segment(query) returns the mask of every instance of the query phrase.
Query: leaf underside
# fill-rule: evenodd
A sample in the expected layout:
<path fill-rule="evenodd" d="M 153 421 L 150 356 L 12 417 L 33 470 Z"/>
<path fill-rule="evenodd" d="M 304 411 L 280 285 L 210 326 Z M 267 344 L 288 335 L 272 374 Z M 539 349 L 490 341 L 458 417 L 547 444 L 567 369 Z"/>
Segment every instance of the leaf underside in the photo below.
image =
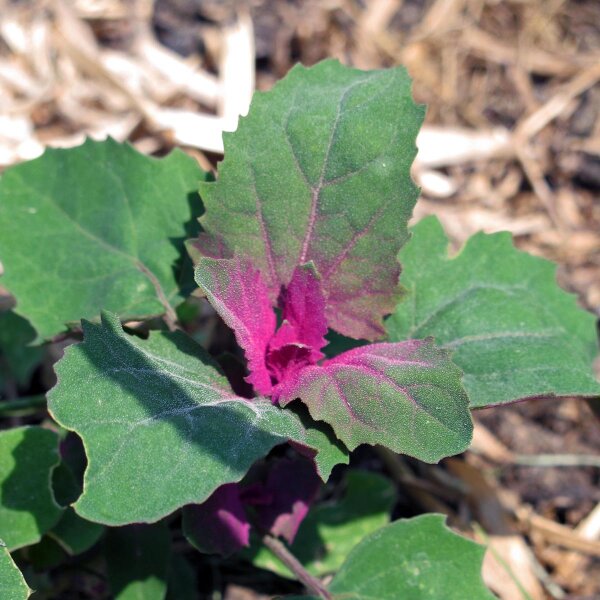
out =
<path fill-rule="evenodd" d="M 204 231 L 189 247 L 192 255 L 225 258 L 234 255 L 248 257 L 263 274 L 273 300 L 290 280 L 295 267 L 313 261 L 320 275 L 327 300 L 327 317 L 330 327 L 345 335 L 373 340 L 384 335 L 382 317 L 392 311 L 398 298 L 398 251 L 408 238 L 407 223 L 418 194 L 408 171 L 416 152 L 415 140 L 424 115 L 424 108 L 413 103 L 407 72 L 401 67 L 379 71 L 358 71 L 329 59 L 309 68 L 298 65 L 269 92 L 255 94 L 248 116 L 240 119 L 236 133 L 224 135 L 225 158 L 219 167 L 218 181 L 201 185 L 201 195 L 207 211 L 200 221 Z"/>
<path fill-rule="evenodd" d="M 57 433 L 35 426 L 26 426 L 11 429 L 0 432 L 0 537 L 10 550 L 37 543 L 43 534 L 55 525 L 61 517 L 62 509 L 55 501 L 51 489 L 51 472 L 59 462 Z"/>
<path fill-rule="evenodd" d="M 321 576 L 334 572 L 339 568 L 350 551 L 367 535 L 385 525 L 389 520 L 390 513 L 395 501 L 395 490 L 393 484 L 386 478 L 376 473 L 365 471 L 348 471 L 345 480 L 345 491 L 343 497 L 317 505 L 311 509 L 301 525 L 290 549 L 293 554 L 312 575 Z M 253 540 L 252 548 L 244 553 L 255 566 L 271 570 L 280 575 L 292 578 L 296 577 L 272 553 L 257 540 Z"/>
<path fill-rule="evenodd" d="M 292 411 L 280 409 L 265 399 L 249 401 L 236 396 L 203 349 L 184 334 L 154 332 L 144 341 L 124 333 L 116 316 L 104 314 L 101 326 L 84 322 L 84 343 L 69 347 L 56 368 L 58 384 L 49 394 L 49 408 L 58 423 L 82 437 L 89 463 L 84 480 L 84 492 L 73 507 L 83 518 L 110 525 L 155 521 L 186 504 L 203 502 L 220 485 L 240 480 L 255 461 L 268 453 L 271 448 L 290 439 L 318 451 L 321 445 L 327 460 L 320 473 L 331 469 L 332 443 L 324 433 L 311 434 Z"/>
<path fill-rule="evenodd" d="M 565 292 L 557 285 L 555 275 L 556 267 L 549 261 L 529 255 L 514 248 L 509 233 L 487 235 L 480 233 L 469 239 L 459 254 L 452 258 L 448 257 L 448 240 L 437 218 L 427 218 L 413 229 L 413 238 L 399 255 L 403 266 L 402 284 L 408 292 L 386 324 L 391 341 L 432 335 L 441 347 L 452 351 L 452 359 L 464 372 L 464 384 L 473 408 L 505 403 L 531 397 L 580 395 L 591 396 L 600 394 L 600 386 L 594 377 L 590 364 L 597 352 L 595 317 L 578 307 L 574 296 Z"/>
<path fill-rule="evenodd" d="M 42 157 L 8 169 L 0 181 L 0 259 L 5 267 L 2 283 L 17 299 L 17 312 L 30 320 L 40 339 L 48 338 L 64 330 L 65 324 L 78 323 L 81 318 L 97 318 L 101 309 L 113 310 L 123 318 L 138 318 L 161 314 L 181 301 L 183 246 L 190 225 L 200 213 L 200 201 L 195 192 L 199 183 L 207 177 L 194 160 L 178 150 L 161 160 L 144 156 L 131 147 L 109 139 L 104 142 L 86 141 L 82 146 L 66 150 L 49 148 Z"/>

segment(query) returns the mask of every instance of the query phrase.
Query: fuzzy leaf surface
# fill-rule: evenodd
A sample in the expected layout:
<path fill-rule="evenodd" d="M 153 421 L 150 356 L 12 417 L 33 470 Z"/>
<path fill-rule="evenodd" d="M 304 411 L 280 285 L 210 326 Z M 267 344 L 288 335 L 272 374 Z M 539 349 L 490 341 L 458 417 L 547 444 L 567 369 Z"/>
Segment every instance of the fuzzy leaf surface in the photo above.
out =
<path fill-rule="evenodd" d="M 373 445 L 380 444 L 396 452 L 406 454 L 427 462 L 437 462 L 442 458 L 464 451 L 470 443 L 473 428 L 466 394 L 461 384 L 461 372 L 450 360 L 447 352 L 436 348 L 430 340 L 411 340 L 393 345 L 386 343 L 363 346 L 344 353 L 320 366 L 309 366 L 300 371 L 297 378 L 282 388 L 279 403 L 284 406 L 298 397 L 307 405 L 312 418 L 329 423 L 340 440 L 351 450 L 364 443 Z"/>
<path fill-rule="evenodd" d="M 452 359 L 464 372 L 464 382 L 473 408 L 505 403 L 530 397 L 579 395 L 592 396 L 600 394 L 600 384 L 595 380 L 591 367 L 597 348 L 594 316 L 578 307 L 574 296 L 563 291 L 556 282 L 556 267 L 549 261 L 529 255 L 514 248 L 510 233 L 487 234 L 479 233 L 469 239 L 458 255 L 449 258 L 447 238 L 437 218 L 427 218 L 414 227 L 414 237 L 400 254 L 403 267 L 402 282 L 408 294 L 386 323 L 391 341 L 434 335 L 437 345 L 452 351 Z"/>
<path fill-rule="evenodd" d="M 398 251 L 407 239 L 407 223 L 418 194 L 408 172 L 416 152 L 415 140 L 424 116 L 424 108 L 413 103 L 409 78 L 401 67 L 377 71 L 359 71 L 329 59 L 309 68 L 298 65 L 268 93 L 255 93 L 248 116 L 240 119 L 237 132 L 224 134 L 225 160 L 220 164 L 217 182 L 200 186 L 206 212 L 200 221 L 204 232 L 189 246 L 192 255 L 217 257 L 247 256 L 264 275 L 273 302 L 282 288 L 289 283 L 295 268 L 312 260 L 323 281 L 329 326 L 346 335 L 373 340 L 383 335 L 382 317 L 392 311 L 398 299 Z"/>
<path fill-rule="evenodd" d="M 273 447 L 290 439 L 308 446 L 307 429 L 293 412 L 276 407 L 267 399 L 246 400 L 236 396 L 204 350 L 183 333 L 152 332 L 147 341 L 125 334 L 116 315 L 104 314 L 100 325 L 84 322 L 84 342 L 70 347 L 56 367 L 58 383 L 49 395 L 49 407 L 56 420 L 64 427 L 77 433 L 83 439 L 88 459 L 83 493 L 74 506 L 79 515 L 89 520 L 111 525 L 155 521 L 186 504 L 203 502 L 222 484 L 239 481 L 256 460 L 266 455 Z M 318 440 L 326 451 L 330 443 L 324 435 Z"/>
<path fill-rule="evenodd" d="M 15 564 L 6 548 L 2 546 L 2 542 L 0 539 L 0 597 L 4 600 L 26 600 L 30 594 L 30 590 L 23 576 Z"/>
<path fill-rule="evenodd" d="M 234 332 L 238 343 L 245 353 L 250 374 L 247 380 L 261 394 L 269 393 L 271 389 L 271 381 L 265 361 L 267 346 L 275 331 L 276 323 L 275 313 L 272 308 L 267 289 L 260 274 L 247 259 L 236 258 L 231 260 L 223 260 L 205 259 L 201 260 L 195 271 L 195 279 L 211 304 L 224 321 Z"/>
<path fill-rule="evenodd" d="M 161 160 L 144 156 L 128 145 L 122 145 L 110 139 L 104 142 L 87 141 L 80 147 L 68 149 L 48 149 L 41 157 L 6 170 L 0 181 L 0 258 L 5 268 L 1 283 L 17 298 L 17 313 L 29 319 L 39 338 L 48 338 L 64 330 L 65 324 L 78 322 L 82 318 L 97 318 L 101 309 L 113 310 L 123 318 L 140 318 L 163 313 L 181 300 L 180 293 L 184 238 L 190 233 L 189 226 L 200 212 L 200 200 L 191 196 L 206 176 L 193 159 L 178 150 Z"/>
<path fill-rule="evenodd" d="M 59 462 L 57 433 L 35 426 L 26 426 L 0 431 L 0 537 L 11 551 L 38 542 L 43 534 L 55 525 L 61 517 L 62 509 L 55 501 L 51 489 L 51 473 Z"/>
<path fill-rule="evenodd" d="M 452 532 L 445 526 L 443 515 L 427 514 L 415 518 L 397 521 L 371 534 L 354 548 L 330 584 L 329 589 L 335 599 L 350 598 L 354 600 L 398 600 L 437 600 L 441 598 L 448 600 L 492 600 L 495 596 L 485 587 L 481 575 L 481 569 L 485 548 Z"/>

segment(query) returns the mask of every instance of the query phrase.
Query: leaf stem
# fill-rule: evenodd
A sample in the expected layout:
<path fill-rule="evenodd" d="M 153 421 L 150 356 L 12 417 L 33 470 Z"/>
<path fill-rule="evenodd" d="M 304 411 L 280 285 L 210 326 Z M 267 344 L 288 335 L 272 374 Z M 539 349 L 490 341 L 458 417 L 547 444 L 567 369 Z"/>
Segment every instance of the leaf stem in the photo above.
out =
<path fill-rule="evenodd" d="M 0 416 L 15 416 L 15 412 L 21 414 L 22 412 L 26 413 L 31 412 L 46 405 L 46 397 L 44 394 L 40 394 L 6 401 L 0 401 Z"/>
<path fill-rule="evenodd" d="M 280 540 L 269 534 L 265 534 L 262 539 L 263 544 L 282 562 L 291 570 L 299 581 L 304 584 L 309 591 L 326 600 L 331 600 L 333 596 L 318 579 L 310 574 L 299 561 Z"/>

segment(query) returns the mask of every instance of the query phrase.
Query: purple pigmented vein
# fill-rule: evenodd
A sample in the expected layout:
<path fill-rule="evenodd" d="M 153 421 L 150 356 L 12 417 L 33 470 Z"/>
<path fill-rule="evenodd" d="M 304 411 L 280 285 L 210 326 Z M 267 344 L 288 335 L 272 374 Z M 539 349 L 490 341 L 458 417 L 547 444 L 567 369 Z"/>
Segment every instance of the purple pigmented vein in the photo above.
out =
<path fill-rule="evenodd" d="M 362 230 L 355 232 L 345 247 L 336 258 L 324 272 L 322 276 L 324 279 L 329 278 L 332 273 L 346 258 L 356 245 L 358 241 L 368 234 L 372 226 L 382 215 L 389 205 L 390 200 L 388 200 L 376 211 Z"/>
<path fill-rule="evenodd" d="M 389 383 L 394 388 L 400 392 L 412 403 L 415 408 L 424 412 L 441 425 L 448 430 L 447 424 L 443 423 L 439 418 L 432 414 L 421 405 L 407 388 L 399 384 L 393 379 L 384 373 L 366 365 L 362 365 L 360 369 L 369 373 L 376 379 L 382 379 Z M 415 383 L 414 386 L 436 387 L 432 384 L 419 384 Z"/>

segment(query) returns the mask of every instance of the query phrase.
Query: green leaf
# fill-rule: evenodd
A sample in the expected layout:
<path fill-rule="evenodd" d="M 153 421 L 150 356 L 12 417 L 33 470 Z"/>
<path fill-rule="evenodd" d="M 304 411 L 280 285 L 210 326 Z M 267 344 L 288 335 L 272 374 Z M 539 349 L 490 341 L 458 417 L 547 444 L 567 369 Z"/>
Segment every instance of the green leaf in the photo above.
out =
<path fill-rule="evenodd" d="M 61 545 L 68 554 L 73 555 L 81 554 L 96 544 L 101 537 L 105 530 L 104 526 L 85 520 L 78 516 L 72 508 L 67 508 L 63 514 L 60 520 L 47 534 Z"/>
<path fill-rule="evenodd" d="M 24 386 L 29 380 L 34 370 L 41 360 L 44 352 L 41 348 L 28 346 L 35 338 L 35 332 L 27 320 L 19 316 L 12 311 L 0 312 L 0 398 L 2 394 L 2 381 L 9 378 L 13 378 L 17 384 Z"/>
<path fill-rule="evenodd" d="M 255 461 L 264 456 L 275 446 L 290 439 L 307 446 L 316 445 L 295 413 L 275 406 L 266 399 L 246 400 L 236 396 L 204 350 L 185 334 L 153 332 L 147 341 L 125 334 L 116 316 L 104 314 L 101 325 L 84 322 L 84 343 L 69 347 L 56 368 L 58 384 L 49 394 L 49 407 L 56 420 L 64 427 L 77 433 L 83 440 L 88 458 L 83 494 L 74 506 L 79 515 L 89 520 L 111 525 L 155 521 L 186 504 L 203 502 L 220 485 L 240 480 Z M 320 436 L 319 443 L 325 450 L 332 444 L 326 436 Z"/>
<path fill-rule="evenodd" d="M 364 443 L 384 446 L 396 452 L 406 454 L 431 463 L 466 450 L 470 444 L 473 427 L 467 395 L 461 383 L 461 371 L 450 360 L 449 353 L 436 347 L 431 339 L 407 341 L 393 344 L 388 343 L 372 344 L 355 348 L 319 365 L 309 365 L 298 371 L 296 378 L 285 382 L 279 394 L 279 404 L 284 406 L 298 398 L 307 405 L 312 418 L 328 422 L 340 440 L 351 450 Z"/>
<path fill-rule="evenodd" d="M 198 588 L 197 573 L 188 560 L 182 554 L 173 554 L 171 558 L 171 562 L 169 570 L 168 585 L 166 600 L 197 600 L 198 596 Z"/>
<path fill-rule="evenodd" d="M 582 395 L 591 396 L 600 394 L 600 386 L 593 376 L 590 363 L 597 352 L 595 317 L 578 307 L 575 298 L 557 286 L 554 264 L 514 249 L 509 233 L 487 235 L 480 233 L 469 239 L 459 254 L 452 258 L 448 257 L 448 240 L 436 218 L 427 218 L 414 227 L 414 237 L 399 256 L 403 265 L 402 282 L 408 293 L 386 323 L 391 341 L 434 336 L 437 344 L 453 351 L 453 360 L 465 373 L 463 381 L 469 395 L 471 406 L 475 408 L 504 403 L 530 397 Z"/>
<path fill-rule="evenodd" d="M 342 564 L 351 549 L 359 543 L 363 537 L 385 525 L 389 521 L 389 517 L 395 498 L 395 490 L 393 484 L 383 476 L 365 471 L 348 471 L 346 478 L 346 487 L 343 497 L 317 505 L 311 509 L 301 525 L 294 541 L 290 548 L 292 553 L 312 575 L 322 576 L 336 571 Z M 291 578 L 296 577 L 265 547 L 254 539 L 253 548 L 243 553 L 257 566 Z"/>
<path fill-rule="evenodd" d="M 495 598 L 484 585 L 480 574 L 485 548 L 454 533 L 445 526 L 443 515 L 428 514 L 410 519 L 397 521 L 371 534 L 354 548 L 328 588 L 335 598 L 351 598 L 355 600 L 429 600 L 490 600 Z"/>
<path fill-rule="evenodd" d="M 407 223 L 418 194 L 408 172 L 416 152 L 415 140 L 424 116 L 424 107 L 413 104 L 410 79 L 402 67 L 377 71 L 362 71 L 344 66 L 332 59 L 308 68 L 298 65 L 269 92 L 255 94 L 248 116 L 240 120 L 236 133 L 224 134 L 225 160 L 220 164 L 218 182 L 200 186 L 206 212 L 201 221 L 204 232 L 191 248 L 192 254 L 216 257 L 240 256 L 251 259 L 263 275 L 274 301 L 283 285 L 289 284 L 294 267 L 312 261 L 319 273 L 327 300 L 328 325 L 343 334 L 372 340 L 384 334 L 382 316 L 392 311 L 398 298 L 398 251 L 408 238 Z"/>
<path fill-rule="evenodd" d="M 11 551 L 38 542 L 43 534 L 56 524 L 63 510 L 55 502 L 51 489 L 51 472 L 59 462 L 58 451 L 58 436 L 53 432 L 39 427 L 31 426 L 11 429 L 0 432 L 0 536 Z"/>
<path fill-rule="evenodd" d="M 31 592 L 23 576 L 15 564 L 7 550 L 0 540 L 0 597 L 4 600 L 26 600 L 29 596 Z"/>
<path fill-rule="evenodd" d="M 17 299 L 17 313 L 29 319 L 40 338 L 48 338 L 65 329 L 65 324 L 78 322 L 80 318 L 96 318 L 102 308 L 117 312 L 123 319 L 140 318 L 164 313 L 181 300 L 180 289 L 181 263 L 187 222 L 199 215 L 200 200 L 193 199 L 193 192 L 206 176 L 193 159 L 177 150 L 163 159 L 148 158 L 131 147 L 109 139 L 104 142 L 86 141 L 81 147 L 70 149 L 48 149 L 42 157 L 6 170 L 0 181 L 0 256 L 5 272 L 1 282 Z"/>
<path fill-rule="evenodd" d="M 330 426 L 322 421 L 313 421 L 303 404 L 297 404 L 286 409 L 295 413 L 300 420 L 304 429 L 304 441 L 292 445 L 301 446 L 299 450 L 306 454 L 305 449 L 308 449 L 316 465 L 317 472 L 323 481 L 327 482 L 334 467 L 339 464 L 349 464 L 350 456 L 348 450 L 336 436 Z"/>
<path fill-rule="evenodd" d="M 108 571 L 108 580 L 115 600 L 162 600 L 166 597 L 167 583 L 167 575 L 171 550 L 171 537 L 165 522 L 149 526 L 139 525 L 110 529 L 108 532 L 105 549 Z"/>

